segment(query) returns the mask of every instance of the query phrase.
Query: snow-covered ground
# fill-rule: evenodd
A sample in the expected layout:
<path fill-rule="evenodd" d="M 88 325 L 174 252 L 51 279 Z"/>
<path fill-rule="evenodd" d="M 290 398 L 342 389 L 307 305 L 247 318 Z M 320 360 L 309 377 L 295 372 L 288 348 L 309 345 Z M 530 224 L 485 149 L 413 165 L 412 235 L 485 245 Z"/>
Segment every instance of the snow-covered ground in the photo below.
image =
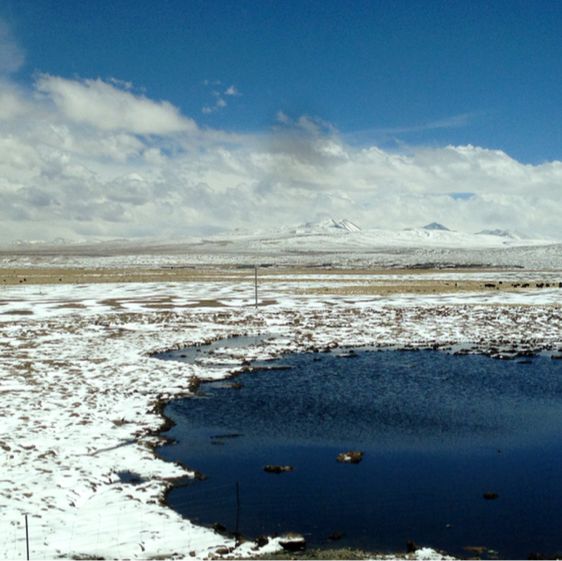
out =
<path fill-rule="evenodd" d="M 0 559 L 22 559 L 26 556 L 24 515 L 28 515 L 31 559 L 104 557 L 109 558 L 206 557 L 234 546 L 232 540 L 181 518 L 162 503 L 171 479 L 191 474 L 188 469 L 156 458 L 152 448 L 161 441 L 157 431 L 164 424 L 158 408 L 163 401 L 189 393 L 193 377 L 216 380 L 244 367 L 243 360 L 274 357 L 286 352 L 368 345 L 463 347 L 498 353 L 522 349 L 562 353 L 562 290 L 558 288 L 513 292 L 459 293 L 427 295 L 358 296 L 315 294 L 314 290 L 342 280 L 336 270 L 330 278 L 302 278 L 297 293 L 291 279 L 260 278 L 260 299 L 268 303 L 255 310 L 251 275 L 247 282 L 149 283 L 70 285 L 3 286 L 0 293 L 0 412 L 2 417 L 0 495 Z M 149 355 L 155 351 L 192 345 L 243 333 L 267 335 L 266 340 L 245 349 L 220 348 L 203 362 L 193 364 L 159 361 Z M 131 469 L 143 479 L 138 485 L 121 481 L 118 473 Z M 234 551 L 237 556 L 251 551 L 251 542 Z M 446 273 L 461 281 L 470 273 Z M 366 280 L 360 276 L 344 281 L 360 283 Z M 474 273 L 493 278 L 501 278 L 495 273 Z M 419 556 L 436 554 L 423 550 Z"/>
<path fill-rule="evenodd" d="M 27 243 L 0 248 L 0 267 L 69 265 L 95 267 L 194 265 L 221 265 L 260 264 L 300 266 L 304 265 L 347 267 L 479 266 L 496 267 L 553 268 L 562 269 L 562 244 L 560 240 L 549 240 L 527 237 L 492 228 L 478 233 L 452 231 L 441 225 L 433 223 L 421 228 L 412 228 L 404 230 L 362 229 L 351 221 L 330 219 L 326 221 L 262 231 L 236 231 L 205 238 L 197 238 L 174 241 L 146 241 L 142 243 L 117 240 L 112 242 L 63 244 Z"/>

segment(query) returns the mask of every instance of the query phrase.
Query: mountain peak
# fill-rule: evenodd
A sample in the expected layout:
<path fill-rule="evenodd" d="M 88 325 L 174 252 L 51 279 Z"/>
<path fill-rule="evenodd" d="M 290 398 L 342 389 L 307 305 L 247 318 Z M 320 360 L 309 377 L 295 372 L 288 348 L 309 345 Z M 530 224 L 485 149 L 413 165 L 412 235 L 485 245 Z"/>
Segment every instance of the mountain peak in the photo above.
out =
<path fill-rule="evenodd" d="M 433 222 L 423 226 L 423 229 L 428 230 L 448 231 L 452 231 L 450 229 L 445 226 L 441 224 L 436 222 Z"/>
<path fill-rule="evenodd" d="M 485 229 L 476 233 L 476 235 L 489 235 L 502 237 L 512 239 L 518 239 L 520 237 L 507 230 L 501 229 Z"/>
<path fill-rule="evenodd" d="M 342 219 L 338 221 L 331 219 L 333 227 L 345 230 L 349 232 L 358 232 L 362 229 L 357 225 L 349 220 L 345 219 Z"/>
<path fill-rule="evenodd" d="M 349 232 L 360 232 L 361 228 L 350 220 L 344 219 L 337 220 L 333 218 L 328 219 L 315 222 L 308 222 L 297 228 L 297 232 L 303 230 L 307 232 L 322 232 L 331 231 L 334 229 L 343 230 Z"/>

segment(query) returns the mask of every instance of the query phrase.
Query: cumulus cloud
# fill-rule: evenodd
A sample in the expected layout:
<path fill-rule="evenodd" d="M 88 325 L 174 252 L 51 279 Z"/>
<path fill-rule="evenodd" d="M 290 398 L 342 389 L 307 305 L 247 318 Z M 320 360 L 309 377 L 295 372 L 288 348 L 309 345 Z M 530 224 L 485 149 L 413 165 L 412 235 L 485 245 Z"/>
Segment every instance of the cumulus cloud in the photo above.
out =
<path fill-rule="evenodd" d="M 70 121 L 85 124 L 98 129 L 111 131 L 118 130 L 144 135 L 162 135 L 195 130 L 196 126 L 193 120 L 181 115 L 180 111 L 167 101 L 153 101 L 142 95 L 132 93 L 127 83 L 120 83 L 113 79 L 111 83 L 98 79 L 74 80 L 43 74 L 38 76 L 35 84 L 37 91 L 47 96 Z"/>
<path fill-rule="evenodd" d="M 3 85 L 0 82 L 0 121 L 7 121 L 15 119 L 25 113 L 29 109 L 22 94 L 15 87 L 11 87 L 8 83 Z"/>
<path fill-rule="evenodd" d="M 476 231 L 486 228 L 505 228 L 543 236 L 559 237 L 559 217 L 562 213 L 562 161 L 530 166 L 514 160 L 503 152 L 469 145 L 410 149 L 407 154 L 391 152 L 376 146 L 358 147 L 350 144 L 329 123 L 307 116 L 290 117 L 281 112 L 277 116 L 277 125 L 268 134 L 230 135 L 221 130 L 202 129 L 171 104 L 134 93 L 134 86 L 117 81 L 71 79 L 41 74 L 30 91 L 20 91 L 5 80 L 0 82 L 0 197 L 0 239 L 4 242 L 17 239 L 144 237 L 173 238 L 240 227 L 259 228 L 306 222 L 318 216 L 347 217 L 364 227 L 405 228 L 437 221 L 457 230 Z"/>

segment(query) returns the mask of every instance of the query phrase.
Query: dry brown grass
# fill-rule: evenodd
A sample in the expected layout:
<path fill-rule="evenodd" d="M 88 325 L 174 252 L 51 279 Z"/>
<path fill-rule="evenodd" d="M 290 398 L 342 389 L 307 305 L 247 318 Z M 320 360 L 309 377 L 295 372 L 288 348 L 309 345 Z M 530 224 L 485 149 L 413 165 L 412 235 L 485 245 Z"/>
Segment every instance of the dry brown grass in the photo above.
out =
<path fill-rule="evenodd" d="M 236 282 L 251 275 L 248 270 L 218 269 L 150 268 L 66 268 L 35 267 L 31 268 L 0 269 L 0 283 L 7 285 L 24 284 L 81 284 L 104 283 L 155 282 L 202 282 L 215 281 Z"/>
<path fill-rule="evenodd" d="M 516 291 L 521 289 L 521 282 L 492 282 L 480 280 L 437 280 L 427 276 L 436 273 L 452 272 L 456 274 L 494 272 L 501 280 L 501 275 L 514 272 L 510 270 L 488 269 L 383 269 L 379 268 L 365 269 L 353 268 L 349 269 L 306 267 L 268 267 L 259 269 L 260 283 L 289 283 L 294 286 L 293 293 L 301 294 L 357 296 L 404 294 L 440 294 L 469 292 Z M 189 283 L 220 282 L 230 284 L 253 283 L 254 273 L 253 268 L 239 268 L 233 266 L 218 268 L 144 268 L 140 267 L 114 268 L 57 268 L 41 267 L 6 269 L 0 270 L 0 284 L 11 285 L 116 283 L 145 282 L 180 282 Z M 214 308 L 223 306 L 221 302 L 210 299 L 197 301 L 193 306 Z M 165 309 L 168 304 L 164 299 L 151 303 L 154 308 Z M 302 287 L 303 283 L 312 282 L 322 282 L 326 286 Z M 107 301 L 105 303 L 116 309 L 121 307 L 120 301 Z M 525 289 L 539 289 L 536 282 L 529 282 Z M 408 275 L 407 279 L 389 279 L 390 275 Z M 363 275 L 361 280 L 351 279 L 352 275 Z M 524 272 L 517 271 L 523 279 Z M 328 275 L 338 277 L 326 279 Z"/>
<path fill-rule="evenodd" d="M 377 282 L 358 284 L 349 284 L 342 278 L 342 284 L 322 287 L 314 287 L 296 290 L 301 293 L 321 295 L 340 295 L 347 296 L 405 294 L 444 294 L 474 292 L 494 292 L 498 291 L 513 292 L 521 289 L 513 286 L 511 282 L 501 284 L 481 281 L 464 280 L 454 281 L 426 280 L 422 279 L 412 281 L 402 281 L 398 280 L 386 283 Z M 493 287 L 485 286 L 493 283 Z"/>

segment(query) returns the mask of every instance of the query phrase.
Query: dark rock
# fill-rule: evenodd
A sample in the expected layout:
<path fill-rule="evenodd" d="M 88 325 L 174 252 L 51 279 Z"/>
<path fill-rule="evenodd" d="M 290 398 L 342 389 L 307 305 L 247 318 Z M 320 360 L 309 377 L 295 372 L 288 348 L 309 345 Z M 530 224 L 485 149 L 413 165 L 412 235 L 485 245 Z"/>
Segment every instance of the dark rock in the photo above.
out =
<path fill-rule="evenodd" d="M 192 377 L 189 382 L 188 387 L 189 390 L 194 393 L 197 392 L 201 384 L 201 379 L 196 376 L 192 376 Z"/>
<path fill-rule="evenodd" d="M 261 548 L 268 544 L 269 542 L 269 538 L 265 536 L 260 536 L 255 539 L 256 546 L 257 548 Z"/>
<path fill-rule="evenodd" d="M 342 452 L 337 456 L 336 460 L 341 463 L 346 463 L 357 464 L 362 461 L 364 455 L 364 451 L 350 451 L 346 452 Z"/>
<path fill-rule="evenodd" d="M 291 472 L 294 470 L 293 466 L 287 465 L 267 465 L 262 469 L 267 473 L 273 473 L 278 474 L 280 473 Z"/>
<path fill-rule="evenodd" d="M 217 532 L 222 533 L 226 531 L 226 527 L 220 523 L 216 523 L 212 525 L 213 530 L 214 530 Z"/>
<path fill-rule="evenodd" d="M 486 553 L 487 551 L 487 547 L 483 546 L 465 546 L 463 549 L 468 552 L 476 555 L 480 556 Z"/>
<path fill-rule="evenodd" d="M 210 436 L 210 440 L 212 441 L 216 440 L 220 441 L 224 441 L 226 439 L 234 439 L 243 436 L 241 433 L 222 433 L 224 434 L 219 434 Z"/>
<path fill-rule="evenodd" d="M 494 500 L 498 498 L 499 496 L 497 493 L 493 492 L 486 492 L 483 494 L 483 498 L 486 500 Z"/>
<path fill-rule="evenodd" d="M 344 533 L 338 531 L 334 531 L 336 532 L 332 532 L 328 537 L 328 540 L 334 541 L 338 541 L 342 539 L 344 537 Z"/>
<path fill-rule="evenodd" d="M 280 537 L 279 542 L 282 548 L 288 551 L 294 552 L 295 551 L 304 551 L 306 548 L 306 542 L 305 538 L 301 534 L 293 533 L 288 533 Z"/>

